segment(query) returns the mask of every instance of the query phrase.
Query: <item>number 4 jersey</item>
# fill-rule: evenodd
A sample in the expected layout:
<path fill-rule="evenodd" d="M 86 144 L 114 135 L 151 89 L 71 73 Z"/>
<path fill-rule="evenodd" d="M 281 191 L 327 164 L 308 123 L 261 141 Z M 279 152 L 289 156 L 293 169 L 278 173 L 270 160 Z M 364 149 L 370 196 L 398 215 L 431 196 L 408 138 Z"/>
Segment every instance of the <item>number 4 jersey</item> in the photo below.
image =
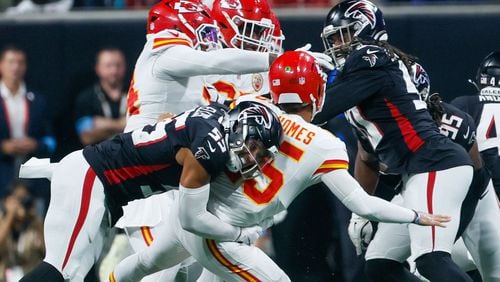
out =
<path fill-rule="evenodd" d="M 487 168 L 492 178 L 497 194 L 500 194 L 500 108 L 500 92 L 498 88 L 488 87 L 483 89 L 481 95 L 467 96 L 456 97 L 451 103 L 455 106 L 471 115 L 475 122 L 477 129 L 477 135 L 476 137 L 479 150 Z"/>
<path fill-rule="evenodd" d="M 348 158 L 344 143 L 327 131 L 304 121 L 300 116 L 283 114 L 280 118 L 284 135 L 279 152 L 272 163 L 264 167 L 262 175 L 254 179 L 242 181 L 239 176 L 227 172 L 220 175 L 211 183 L 211 192 L 208 209 L 222 220 L 237 226 L 248 226 L 259 223 L 264 219 L 279 213 L 287 208 L 297 195 L 308 187 L 321 181 L 322 174 L 338 169 L 348 169 Z"/>

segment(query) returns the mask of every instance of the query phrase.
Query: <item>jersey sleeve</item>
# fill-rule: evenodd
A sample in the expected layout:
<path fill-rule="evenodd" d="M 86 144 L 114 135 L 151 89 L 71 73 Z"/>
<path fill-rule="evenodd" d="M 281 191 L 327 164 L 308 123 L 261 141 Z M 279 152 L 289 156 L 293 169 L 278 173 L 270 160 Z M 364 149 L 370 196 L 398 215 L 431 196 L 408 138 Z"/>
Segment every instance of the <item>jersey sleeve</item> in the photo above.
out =
<path fill-rule="evenodd" d="M 188 119 L 187 125 L 190 129 L 189 135 L 191 140 L 192 140 L 190 148 L 194 156 L 210 175 L 214 176 L 224 170 L 227 161 L 229 157 L 228 149 L 225 140 L 224 135 L 217 120 L 224 108 L 219 108 L 212 106 L 208 106 L 206 107 L 201 107 L 194 111 Z"/>
<path fill-rule="evenodd" d="M 263 72 L 268 70 L 269 66 L 269 55 L 266 53 L 250 51 L 233 48 L 228 48 L 206 52 L 194 49 L 188 46 L 177 45 L 170 48 L 157 57 L 153 67 L 153 75 L 160 76 L 164 73 L 176 77 L 188 77 L 201 75 L 220 74 L 239 74 Z"/>
<path fill-rule="evenodd" d="M 363 48 L 354 52 L 349 56 L 343 69 L 334 82 L 326 91 L 325 96 L 325 100 L 322 110 L 314 118 L 313 123 L 320 124 L 326 122 L 341 113 L 353 107 L 385 87 L 393 85 L 392 81 L 388 76 L 383 67 L 387 64 L 389 59 L 383 50 L 377 47 Z"/>
<path fill-rule="evenodd" d="M 474 143 L 476 142 L 476 133 L 477 129 L 473 119 L 469 114 L 465 113 L 465 121 L 468 127 L 468 129 L 467 133 L 470 133 L 467 135 L 468 134 L 464 134 L 464 136 L 467 142 L 468 146 L 468 147 L 464 148 L 467 150 L 465 151 L 469 151 Z"/>
<path fill-rule="evenodd" d="M 321 161 L 317 162 L 317 166 L 313 174 L 313 183 L 321 181 L 321 176 L 332 171 L 339 169 L 343 169 L 347 170 L 349 167 L 349 161 L 347 151 L 345 145 L 341 140 L 329 133 L 323 131 L 322 138 L 316 141 L 317 143 L 315 152 L 317 158 Z"/>

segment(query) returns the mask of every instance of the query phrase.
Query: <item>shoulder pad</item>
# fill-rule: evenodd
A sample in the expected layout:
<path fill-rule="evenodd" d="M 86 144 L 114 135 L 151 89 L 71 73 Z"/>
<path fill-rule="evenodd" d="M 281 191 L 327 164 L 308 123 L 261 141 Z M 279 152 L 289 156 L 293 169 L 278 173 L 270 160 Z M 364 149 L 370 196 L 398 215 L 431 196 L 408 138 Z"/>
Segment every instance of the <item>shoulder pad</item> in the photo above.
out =
<path fill-rule="evenodd" d="M 181 45 L 191 47 L 193 47 L 193 43 L 191 39 L 184 33 L 173 30 L 165 30 L 160 32 L 153 35 L 149 35 L 148 40 L 152 41 L 151 49 L 152 51 L 161 50 L 165 49 L 167 47 L 171 47 L 177 45 Z"/>
<path fill-rule="evenodd" d="M 365 45 L 360 48 L 354 51 L 348 56 L 345 64 L 343 70 L 345 72 L 352 72 L 367 69 L 375 68 L 383 66 L 391 62 L 391 60 L 384 48 L 374 45 Z"/>

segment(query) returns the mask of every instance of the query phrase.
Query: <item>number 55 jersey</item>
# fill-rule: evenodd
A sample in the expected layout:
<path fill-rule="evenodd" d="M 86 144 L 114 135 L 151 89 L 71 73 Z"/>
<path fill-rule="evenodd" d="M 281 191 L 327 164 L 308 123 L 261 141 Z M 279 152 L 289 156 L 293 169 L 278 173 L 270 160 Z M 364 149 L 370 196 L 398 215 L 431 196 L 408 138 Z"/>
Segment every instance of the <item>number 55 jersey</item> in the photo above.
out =
<path fill-rule="evenodd" d="M 305 121 L 298 115 L 283 114 L 279 117 L 283 128 L 283 138 L 279 152 L 273 162 L 264 167 L 262 175 L 256 178 L 244 181 L 237 175 L 227 172 L 220 175 L 211 183 L 211 193 L 208 205 L 208 210 L 224 221 L 237 226 L 250 226 L 259 223 L 268 217 L 273 216 L 286 209 L 294 199 L 298 195 L 308 187 L 321 181 L 322 174 L 338 169 L 348 169 L 348 158 L 344 143 L 329 132 Z"/>

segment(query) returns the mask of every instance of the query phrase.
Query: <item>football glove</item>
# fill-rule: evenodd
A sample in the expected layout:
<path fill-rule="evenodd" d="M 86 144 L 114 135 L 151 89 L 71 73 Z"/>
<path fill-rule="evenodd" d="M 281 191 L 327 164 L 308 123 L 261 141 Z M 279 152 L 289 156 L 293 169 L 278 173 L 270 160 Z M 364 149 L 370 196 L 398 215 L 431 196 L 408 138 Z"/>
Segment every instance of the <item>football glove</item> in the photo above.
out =
<path fill-rule="evenodd" d="M 252 245 L 264 232 L 265 228 L 264 230 L 260 225 L 253 225 L 255 226 L 247 227 L 241 227 L 239 236 L 237 237 L 235 241 L 241 243 L 248 245 Z"/>
<path fill-rule="evenodd" d="M 332 63 L 332 58 L 329 56 L 323 53 L 310 51 L 311 45 L 312 44 L 308 43 L 302 47 L 295 49 L 295 51 L 303 51 L 314 57 L 319 66 L 327 70 L 332 70 L 334 69 L 334 65 Z"/>
<path fill-rule="evenodd" d="M 348 229 L 348 233 L 351 240 L 356 249 L 356 253 L 358 256 L 362 254 L 367 249 L 368 245 L 372 239 L 373 234 L 373 230 L 372 225 L 370 221 L 354 213 L 352 213 Z"/>

